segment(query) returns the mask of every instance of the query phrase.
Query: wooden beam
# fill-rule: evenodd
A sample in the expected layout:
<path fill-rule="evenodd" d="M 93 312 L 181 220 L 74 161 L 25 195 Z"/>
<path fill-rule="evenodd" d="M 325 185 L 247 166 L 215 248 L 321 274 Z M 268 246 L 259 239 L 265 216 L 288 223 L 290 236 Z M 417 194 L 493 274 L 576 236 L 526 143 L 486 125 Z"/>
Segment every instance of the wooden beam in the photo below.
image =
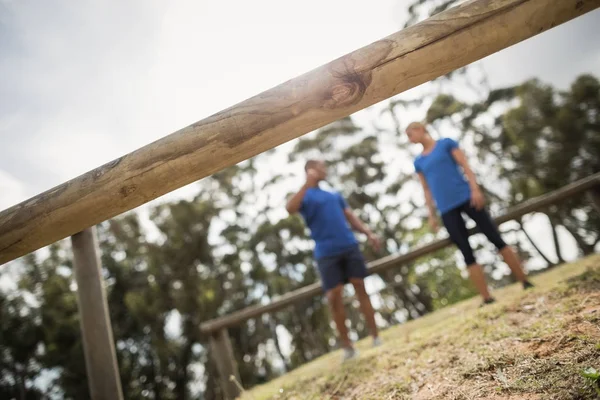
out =
<path fill-rule="evenodd" d="M 72 245 L 74 257 L 74 267 L 77 286 L 77 296 L 84 349 L 86 368 L 91 398 L 95 400 L 123 400 L 122 391 L 110 319 L 108 313 L 108 307 L 101 270 L 95 226 L 72 236 Z"/>
<path fill-rule="evenodd" d="M 311 298 L 322 293 L 321 283 L 317 282 L 286 294 L 265 305 L 252 306 L 225 316 L 205 322 L 200 325 L 200 331 L 206 334 L 237 325 L 249 319 L 254 318 L 266 313 L 271 313 L 303 300 Z M 600 187 L 600 172 L 589 177 L 573 183 L 553 192 L 534 198 L 508 210 L 505 214 L 494 220 L 498 224 L 517 219 L 526 214 L 543 209 L 577 195 L 583 194 L 593 188 Z M 446 238 L 419 247 L 406 254 L 391 255 L 369 263 L 368 268 L 369 274 L 377 274 L 413 261 L 421 257 L 444 248 L 453 244 L 450 240 Z M 477 229 L 472 228 L 468 233 L 472 234 L 477 233 Z"/>
<path fill-rule="evenodd" d="M 0 265 L 136 207 L 181 187 L 217 172 L 364 108 L 445 74 L 590 11 L 600 6 L 600 0 L 472 0 L 455 7 L 340 58 L 227 109 L 0 213 Z"/>
<path fill-rule="evenodd" d="M 232 400 L 237 398 L 241 393 L 238 385 L 242 385 L 235 357 L 227 329 L 221 329 L 211 334 L 210 340 L 211 352 L 213 360 L 216 364 L 219 373 L 221 385 L 224 396 L 227 400 Z"/>

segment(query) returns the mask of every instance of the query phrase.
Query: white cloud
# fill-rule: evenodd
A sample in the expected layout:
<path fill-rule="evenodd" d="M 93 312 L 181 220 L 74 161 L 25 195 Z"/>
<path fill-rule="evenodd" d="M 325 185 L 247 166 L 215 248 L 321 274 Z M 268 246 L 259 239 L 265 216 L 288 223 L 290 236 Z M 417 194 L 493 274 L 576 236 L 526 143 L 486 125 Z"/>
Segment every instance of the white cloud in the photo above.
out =
<path fill-rule="evenodd" d="M 0 169 L 0 210 L 2 210 L 16 204 L 24 198 L 25 192 L 24 188 L 22 183 L 11 175 L 4 171 Z"/>
<path fill-rule="evenodd" d="M 513 85 L 534 77 L 564 89 L 568 88 L 576 76 L 585 73 L 592 73 L 598 75 L 600 71 L 600 49 L 597 45 L 598 35 L 598 26 L 600 22 L 600 11 L 596 10 L 502 51 L 490 56 L 483 60 L 484 67 L 490 77 L 490 83 L 495 87 Z"/>

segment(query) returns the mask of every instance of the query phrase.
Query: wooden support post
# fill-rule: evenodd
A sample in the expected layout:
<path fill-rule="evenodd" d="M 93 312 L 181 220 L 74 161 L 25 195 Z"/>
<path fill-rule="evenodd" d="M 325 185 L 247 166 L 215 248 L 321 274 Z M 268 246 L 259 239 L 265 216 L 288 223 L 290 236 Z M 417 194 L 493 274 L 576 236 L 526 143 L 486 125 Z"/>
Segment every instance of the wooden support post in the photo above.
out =
<path fill-rule="evenodd" d="M 210 343 L 212 356 L 217 366 L 220 378 L 221 387 L 227 400 L 232 400 L 238 397 L 241 393 L 239 386 L 241 382 L 237 365 L 234 355 L 233 350 L 227 329 L 226 328 L 217 331 L 212 334 L 210 338 Z"/>
<path fill-rule="evenodd" d="M 108 313 L 108 307 L 101 270 L 95 226 L 71 236 L 74 259 L 74 268 L 77 285 L 77 294 L 80 323 L 82 333 L 89 389 L 92 400 L 123 400 L 122 391 L 111 325 Z"/>
<path fill-rule="evenodd" d="M 600 7 L 600 0 L 470 0 L 436 15 L 242 102 L 0 213 L 0 265 L 143 204 L 163 195 L 362 109 L 433 79 Z"/>
<path fill-rule="evenodd" d="M 598 213 L 600 213 L 600 185 L 589 190 L 587 193 L 588 198 Z"/>

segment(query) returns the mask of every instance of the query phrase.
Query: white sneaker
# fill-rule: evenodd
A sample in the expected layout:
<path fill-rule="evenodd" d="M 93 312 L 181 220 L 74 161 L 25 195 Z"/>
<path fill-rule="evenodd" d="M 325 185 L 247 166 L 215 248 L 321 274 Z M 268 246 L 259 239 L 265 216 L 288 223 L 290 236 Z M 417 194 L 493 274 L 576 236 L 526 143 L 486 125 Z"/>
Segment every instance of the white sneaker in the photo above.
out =
<path fill-rule="evenodd" d="M 343 351 L 343 357 L 342 362 L 345 362 L 355 358 L 358 356 L 358 351 L 353 348 L 344 348 Z"/>
<path fill-rule="evenodd" d="M 381 338 L 379 337 L 377 337 L 373 339 L 372 347 L 378 347 L 382 345 L 383 343 Z"/>

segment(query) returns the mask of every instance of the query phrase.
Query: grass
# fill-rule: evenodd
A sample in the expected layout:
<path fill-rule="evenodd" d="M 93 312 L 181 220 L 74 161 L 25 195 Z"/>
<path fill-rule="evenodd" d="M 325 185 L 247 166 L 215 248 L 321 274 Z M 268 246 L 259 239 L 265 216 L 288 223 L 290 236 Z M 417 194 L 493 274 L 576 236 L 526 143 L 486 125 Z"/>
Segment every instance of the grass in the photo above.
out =
<path fill-rule="evenodd" d="M 383 346 L 372 349 L 368 340 L 359 342 L 360 358 L 341 365 L 340 351 L 328 354 L 277 379 L 242 394 L 243 400 L 286 399 L 578 399 L 595 399 L 598 394 L 600 380 L 594 378 L 594 372 L 600 370 L 600 254 L 573 263 L 561 266 L 533 278 L 536 289 L 525 292 L 517 284 L 495 291 L 499 303 L 479 309 L 479 299 L 471 299 L 432 313 L 424 317 L 382 332 Z"/>

